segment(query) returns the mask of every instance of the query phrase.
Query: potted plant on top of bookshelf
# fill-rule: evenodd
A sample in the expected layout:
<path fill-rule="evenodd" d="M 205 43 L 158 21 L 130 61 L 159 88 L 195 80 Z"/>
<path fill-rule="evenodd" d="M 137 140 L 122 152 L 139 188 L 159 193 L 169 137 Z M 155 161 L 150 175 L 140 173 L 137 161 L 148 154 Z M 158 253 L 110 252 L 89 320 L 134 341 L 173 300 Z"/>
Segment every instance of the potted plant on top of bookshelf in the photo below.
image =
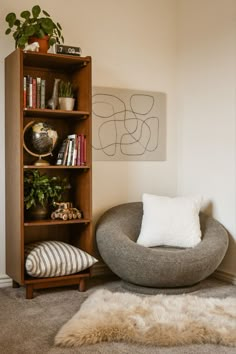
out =
<path fill-rule="evenodd" d="M 59 84 L 59 95 L 58 93 L 59 99 L 59 108 L 62 110 L 73 110 L 75 101 L 74 96 L 72 84 L 70 81 L 65 81 L 61 80 Z"/>
<path fill-rule="evenodd" d="M 51 177 L 45 174 L 40 174 L 39 169 L 33 170 L 28 170 L 24 172 L 24 206 L 26 211 L 26 215 L 28 219 L 43 219 L 47 218 L 50 210 L 56 202 L 61 202 L 64 191 L 69 188 L 69 185 L 66 178 L 54 177 L 56 176 Z"/>
<path fill-rule="evenodd" d="M 5 19 L 9 26 L 5 32 L 6 35 L 12 33 L 15 41 L 15 47 L 24 48 L 28 44 L 35 42 L 39 42 L 39 52 L 47 52 L 49 47 L 56 43 L 60 44 L 60 40 L 64 44 L 64 38 L 61 31 L 62 31 L 61 25 L 57 22 L 53 21 L 48 13 L 44 10 L 42 10 L 43 16 L 41 16 L 41 9 L 39 5 L 34 5 L 31 12 L 27 10 L 22 11 L 19 18 L 17 18 L 16 14 L 12 12 L 7 14 Z"/>

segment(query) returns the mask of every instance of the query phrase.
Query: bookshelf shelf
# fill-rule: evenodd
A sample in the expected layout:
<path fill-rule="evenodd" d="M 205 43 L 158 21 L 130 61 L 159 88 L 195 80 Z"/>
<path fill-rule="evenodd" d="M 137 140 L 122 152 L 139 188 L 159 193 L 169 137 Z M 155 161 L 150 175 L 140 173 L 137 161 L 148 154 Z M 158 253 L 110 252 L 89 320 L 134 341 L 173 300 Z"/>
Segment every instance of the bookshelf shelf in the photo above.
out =
<path fill-rule="evenodd" d="M 6 115 L 5 119 L 6 183 L 6 272 L 13 281 L 13 286 L 26 286 L 26 298 L 32 298 L 34 289 L 75 284 L 78 284 L 80 292 L 85 290 L 85 279 L 91 275 L 91 267 L 77 274 L 60 277 L 35 279 L 26 274 L 24 254 L 25 245 L 33 242 L 50 240 L 68 243 L 96 257 L 94 237 L 92 230 L 92 147 L 91 96 L 91 57 L 84 57 L 55 54 L 46 54 L 31 52 L 24 52 L 18 48 L 5 59 L 5 79 Z M 66 191 L 64 201 L 72 203 L 74 207 L 82 212 L 83 218 L 64 221 L 59 219 L 29 220 L 24 208 L 24 172 L 35 169 L 39 169 L 40 173 L 62 178 L 66 177 L 71 187 Z M 44 94 L 45 104 L 51 98 L 55 79 L 56 78 L 66 81 L 70 81 L 75 89 L 75 110 L 71 111 L 55 110 L 40 108 L 25 108 L 25 77 L 34 79 L 41 78 L 45 83 L 45 90 Z M 33 165 L 36 159 L 24 146 L 24 129 L 31 121 L 44 122 L 53 127 L 58 132 L 58 143 L 53 151 L 53 155 L 45 158 L 50 165 L 38 166 Z M 82 160 L 76 160 L 74 153 L 71 161 L 76 162 L 76 166 L 58 165 L 58 154 L 63 142 L 71 135 L 82 136 L 84 140 Z"/>
<path fill-rule="evenodd" d="M 35 226 L 40 226 L 45 225 L 49 226 L 60 225 L 81 224 L 87 224 L 91 222 L 91 220 L 87 219 L 79 219 L 63 221 L 58 219 L 56 220 L 46 219 L 48 220 L 42 220 L 26 221 L 24 222 L 24 226 L 30 227 Z"/>
<path fill-rule="evenodd" d="M 30 169 L 40 169 L 45 170 L 49 169 L 54 170 L 59 169 L 77 170 L 88 170 L 90 167 L 86 165 L 87 166 L 75 166 L 57 165 L 42 166 L 28 165 L 24 165 L 24 168 L 25 170 Z"/>
<path fill-rule="evenodd" d="M 25 108 L 24 111 L 24 117 L 28 117 L 35 118 L 33 117 L 44 118 L 49 118 L 47 119 L 54 118 L 62 118 L 62 119 L 66 118 L 70 118 L 72 119 L 77 118 L 82 119 L 86 119 L 89 117 L 90 113 L 87 111 L 66 111 L 60 110 L 40 109 L 33 109 Z"/>

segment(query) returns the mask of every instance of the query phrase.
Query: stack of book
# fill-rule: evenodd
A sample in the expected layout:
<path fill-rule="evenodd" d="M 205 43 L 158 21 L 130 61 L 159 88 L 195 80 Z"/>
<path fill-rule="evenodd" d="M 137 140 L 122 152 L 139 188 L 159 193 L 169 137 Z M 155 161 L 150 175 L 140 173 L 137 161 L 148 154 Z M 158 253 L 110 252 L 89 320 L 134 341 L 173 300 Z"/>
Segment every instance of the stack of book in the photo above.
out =
<path fill-rule="evenodd" d="M 42 77 L 36 77 L 36 78 L 29 75 L 25 76 L 24 75 L 23 85 L 24 83 L 23 92 L 23 107 L 26 108 L 39 108 L 44 109 L 45 107 L 45 96 L 46 80 L 41 78 Z"/>
<path fill-rule="evenodd" d="M 56 164 L 56 165 L 75 166 L 82 166 L 86 165 L 86 136 L 83 134 L 70 134 L 72 135 L 68 135 L 66 139 L 64 140 L 58 153 Z"/>

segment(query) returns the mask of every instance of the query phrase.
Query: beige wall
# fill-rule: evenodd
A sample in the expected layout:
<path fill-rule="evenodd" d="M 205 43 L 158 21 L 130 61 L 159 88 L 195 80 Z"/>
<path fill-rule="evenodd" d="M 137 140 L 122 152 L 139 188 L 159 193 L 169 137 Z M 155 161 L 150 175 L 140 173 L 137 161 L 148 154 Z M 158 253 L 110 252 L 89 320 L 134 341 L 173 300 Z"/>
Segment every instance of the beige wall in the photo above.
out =
<path fill-rule="evenodd" d="M 178 193 L 183 194 L 200 193 L 212 203 L 209 210 L 219 221 L 223 223 L 230 233 L 230 245 L 228 253 L 220 269 L 236 277 L 236 170 L 235 166 L 236 158 L 235 130 L 236 104 L 236 0 L 180 0 L 178 10 L 178 90 L 179 126 Z"/>
<path fill-rule="evenodd" d="M 172 195 L 176 195 L 177 177 L 177 122 L 175 114 L 175 67 L 176 59 L 175 35 L 176 23 L 176 5 L 175 0 L 85 0 L 56 0 L 47 1 L 41 0 L 39 5 L 50 13 L 54 19 L 61 23 L 66 43 L 81 46 L 83 51 L 83 55 L 91 55 L 93 59 L 93 85 L 101 86 L 159 91 L 167 93 L 167 114 L 168 118 L 167 127 L 168 134 L 167 141 L 167 161 L 161 162 L 95 162 L 93 169 L 93 206 L 95 221 L 106 208 L 119 203 L 136 200 L 140 200 L 143 192 L 149 192 Z M 0 93 L 0 130 L 2 146 L 0 150 L 0 165 L 4 165 L 4 86 L 3 77 L 4 59 L 14 48 L 14 43 L 12 37 L 3 35 L 6 28 L 4 17 L 8 12 L 13 11 L 19 14 L 22 10 L 33 7 L 35 1 L 23 0 L 19 2 L 11 0 L 1 0 L 0 27 Z M 4 209 L 0 208 L 0 279 L 5 270 Z M 1 200 L 4 200 L 4 173 L 3 168 L 0 172 L 0 186 Z"/>
<path fill-rule="evenodd" d="M 95 220 L 108 207 L 122 202 L 140 200 L 143 192 L 147 192 L 165 195 L 188 194 L 201 194 L 212 203 L 212 214 L 223 223 L 231 234 L 230 248 L 221 269 L 236 278 L 236 249 L 235 245 L 236 233 L 236 192 L 235 183 L 236 175 L 235 160 L 236 156 L 235 141 L 235 102 L 236 76 L 235 72 L 236 52 L 236 0 L 228 0 L 70 0 L 66 2 L 62 0 L 40 1 L 40 5 L 62 24 L 66 43 L 81 46 L 83 50 L 83 55 L 91 55 L 93 59 L 93 85 L 113 87 L 162 91 L 167 94 L 167 162 L 94 162 L 93 173 L 93 207 Z M 1 0 L 0 29 L 0 138 L 2 144 L 0 151 L 0 166 L 4 164 L 4 59 L 14 48 L 13 38 L 4 35 L 5 27 L 4 17 L 9 11 L 19 12 L 36 4 L 31 0 L 23 0 L 19 2 L 11 0 Z M 5 282 L 5 240 L 4 207 L 0 211 L 0 285 Z M 0 199 L 4 202 L 4 170 L 0 170 Z"/>

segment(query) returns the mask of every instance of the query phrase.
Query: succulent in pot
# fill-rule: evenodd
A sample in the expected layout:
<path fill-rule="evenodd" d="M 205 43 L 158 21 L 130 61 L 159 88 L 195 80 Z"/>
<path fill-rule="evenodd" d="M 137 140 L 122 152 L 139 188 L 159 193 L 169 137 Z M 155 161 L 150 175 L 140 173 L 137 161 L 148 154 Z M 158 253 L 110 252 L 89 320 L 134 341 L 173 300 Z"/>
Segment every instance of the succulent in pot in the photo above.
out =
<path fill-rule="evenodd" d="M 47 41 L 47 48 L 52 45 L 56 43 L 64 42 L 64 38 L 62 34 L 62 30 L 61 26 L 58 22 L 54 22 L 46 11 L 41 9 L 39 5 L 34 5 L 31 11 L 26 10 L 22 11 L 19 18 L 17 18 L 16 14 L 12 12 L 7 14 L 5 19 L 8 24 L 8 27 L 5 32 L 6 35 L 12 33 L 13 37 L 15 41 L 15 47 L 24 48 L 26 44 L 31 43 L 34 41 L 42 40 L 44 37 Z M 42 44 L 41 43 L 39 51 L 43 51 L 41 49 Z"/>
<path fill-rule="evenodd" d="M 59 108 L 62 110 L 73 110 L 75 101 L 74 97 L 73 97 L 74 95 L 72 83 L 69 81 L 65 81 L 61 80 L 59 84 L 59 94 L 58 92 L 59 100 Z"/>

